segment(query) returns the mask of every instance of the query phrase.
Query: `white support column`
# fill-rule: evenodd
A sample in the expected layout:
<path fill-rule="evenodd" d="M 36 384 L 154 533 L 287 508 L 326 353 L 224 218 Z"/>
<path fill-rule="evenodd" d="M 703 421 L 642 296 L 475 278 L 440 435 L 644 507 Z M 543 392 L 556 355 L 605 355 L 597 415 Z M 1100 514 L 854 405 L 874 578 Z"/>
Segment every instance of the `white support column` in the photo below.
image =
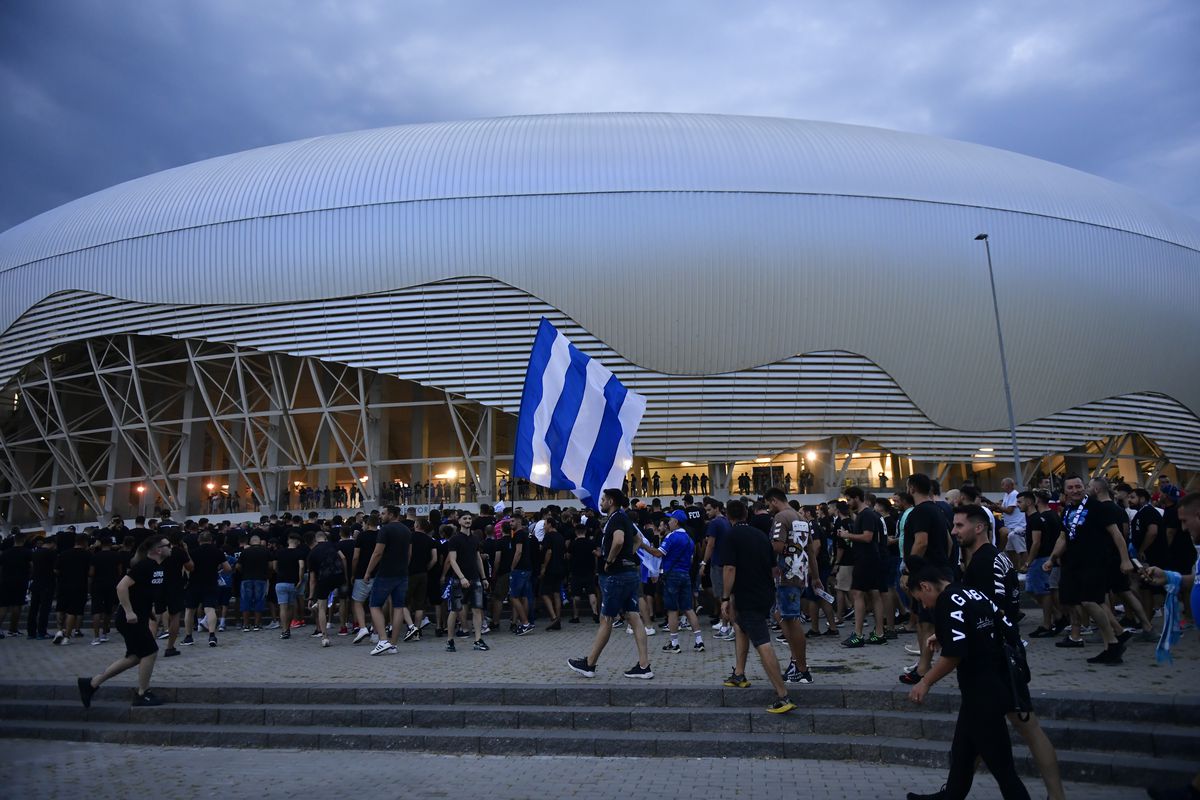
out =
<path fill-rule="evenodd" d="M 202 478 L 197 475 L 204 465 L 205 434 L 206 424 L 201 420 L 196 419 L 196 377 L 190 369 L 186 374 L 186 387 L 184 391 L 182 405 L 182 437 L 178 459 L 181 473 L 185 473 L 176 482 L 175 496 L 180 512 L 184 515 L 207 511 L 207 496 L 201 492 Z"/>

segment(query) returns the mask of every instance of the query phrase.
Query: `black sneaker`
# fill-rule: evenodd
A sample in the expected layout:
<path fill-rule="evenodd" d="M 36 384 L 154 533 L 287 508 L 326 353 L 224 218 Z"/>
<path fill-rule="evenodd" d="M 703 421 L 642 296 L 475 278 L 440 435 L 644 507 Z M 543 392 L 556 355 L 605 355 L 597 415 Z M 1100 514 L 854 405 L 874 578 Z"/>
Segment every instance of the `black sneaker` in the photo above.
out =
<path fill-rule="evenodd" d="M 553 623 L 547 626 L 546 630 L 551 631 L 561 631 L 561 619 L 556 619 Z"/>
<path fill-rule="evenodd" d="M 473 642 L 473 650 L 480 651 L 488 651 L 491 649 L 484 640 L 480 639 Z"/>
<path fill-rule="evenodd" d="M 1047 628 L 1043 626 L 1039 626 L 1029 634 L 1030 638 L 1047 638 L 1055 635 L 1055 630 L 1052 628 Z"/>
<path fill-rule="evenodd" d="M 790 677 L 798 672 L 795 662 L 791 661 L 783 673 L 783 678 L 785 682 L 789 680 Z"/>
<path fill-rule="evenodd" d="M 567 660 L 568 665 L 572 670 L 585 677 L 590 678 L 595 677 L 595 664 L 589 665 L 586 658 L 575 658 Z"/>
<path fill-rule="evenodd" d="M 1082 638 L 1077 640 L 1073 639 L 1069 636 L 1055 643 L 1055 646 L 1061 648 L 1081 648 L 1085 646 L 1085 644 Z"/>
<path fill-rule="evenodd" d="M 1054 625 L 1054 631 L 1056 634 L 1061 633 L 1071 625 L 1068 617 L 1062 617 Z"/>
<path fill-rule="evenodd" d="M 931 794 L 920 794 L 913 792 L 907 793 L 906 800 L 946 800 L 947 795 L 946 794 L 943 786 L 943 789 Z"/>
<path fill-rule="evenodd" d="M 208 639 L 208 645 L 210 648 L 218 646 L 218 641 L 216 635 L 210 633 Z"/>
<path fill-rule="evenodd" d="M 1128 630 L 1123 630 L 1122 633 L 1117 636 L 1117 643 L 1123 645 L 1129 641 L 1133 636 L 1133 632 Z"/>
<path fill-rule="evenodd" d="M 705 646 L 703 641 L 699 641 L 694 643 L 693 648 L 694 652 L 705 652 Z"/>
<path fill-rule="evenodd" d="M 154 707 L 163 705 L 163 702 L 150 692 L 143 694 L 137 694 L 135 691 L 135 695 L 131 705 L 137 707 Z"/>
<path fill-rule="evenodd" d="M 642 679 L 652 679 L 654 675 L 650 666 L 642 667 L 636 663 L 633 667 L 623 673 L 625 678 Z"/>
<path fill-rule="evenodd" d="M 766 709 L 768 713 L 777 714 L 781 714 L 789 712 L 795 708 L 795 704 L 791 702 L 789 698 L 778 698 Z"/>
<path fill-rule="evenodd" d="M 91 678 L 80 677 L 77 682 L 81 700 L 85 708 L 90 708 L 92 698 L 97 690 L 91 686 Z"/>
<path fill-rule="evenodd" d="M 1118 643 L 1107 647 L 1099 654 L 1086 660 L 1089 664 L 1106 665 L 1118 665 L 1122 663 L 1122 648 Z"/>
<path fill-rule="evenodd" d="M 310 632 L 310 638 L 314 638 L 321 637 L 322 635 L 321 631 L 315 628 L 311 634 Z"/>
<path fill-rule="evenodd" d="M 906 672 L 900 675 L 898 679 L 900 683 L 911 686 L 920 683 L 924 676 L 919 673 L 914 669 L 912 672 Z"/>
<path fill-rule="evenodd" d="M 291 638 L 291 634 L 289 630 L 284 630 L 279 637 L 282 640 L 286 640 Z"/>
<path fill-rule="evenodd" d="M 168 647 L 164 652 L 164 657 L 171 657 L 178 656 L 182 653 L 177 649 L 172 647 Z"/>
<path fill-rule="evenodd" d="M 568 623 L 571 624 L 579 624 L 581 620 L 577 617 L 573 617 L 568 619 Z"/>
<path fill-rule="evenodd" d="M 410 625 L 403 638 L 403 641 L 407 642 L 411 640 L 415 637 L 419 637 L 419 629 L 414 625 Z"/>
<path fill-rule="evenodd" d="M 194 645 L 194 641 L 193 636 L 189 634 L 184 637 L 181 643 L 182 646 L 189 646 Z"/>
<path fill-rule="evenodd" d="M 681 652 L 681 648 L 677 642 L 669 642 L 661 648 L 663 652 L 676 654 Z"/>
<path fill-rule="evenodd" d="M 447 641 L 445 648 L 445 652 L 456 652 L 456 647 L 454 639 L 450 637 Z"/>
<path fill-rule="evenodd" d="M 598 624 L 600 621 L 600 616 L 597 614 L 592 614 L 593 622 Z"/>
<path fill-rule="evenodd" d="M 469 636 L 469 632 L 461 628 L 456 628 L 455 633 L 455 637 L 464 638 Z"/>
<path fill-rule="evenodd" d="M 262 631 L 262 627 L 260 625 L 256 625 L 252 628 L 254 632 L 258 632 Z"/>
<path fill-rule="evenodd" d="M 800 684 L 813 684 L 813 678 L 810 671 L 800 671 L 796 670 L 791 676 L 786 679 L 786 682 Z"/>

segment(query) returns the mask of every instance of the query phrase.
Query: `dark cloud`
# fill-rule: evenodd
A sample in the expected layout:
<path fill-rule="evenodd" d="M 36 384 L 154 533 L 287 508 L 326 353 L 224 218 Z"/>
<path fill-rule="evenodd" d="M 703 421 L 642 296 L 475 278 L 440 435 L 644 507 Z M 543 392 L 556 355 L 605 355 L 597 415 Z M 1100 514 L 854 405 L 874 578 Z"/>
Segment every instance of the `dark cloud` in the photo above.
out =
<path fill-rule="evenodd" d="M 833 4 L 683 2 L 580 4 L 553 2 L 307 2 L 212 0 L 202 3 L 26 1 L 0 5 L 0 186 L 0 230 L 60 203 L 139 175 L 215 155 L 297 138 L 380 125 L 513 114 L 600 110 L 656 110 L 775 115 L 876 125 L 974 141 L 1056 161 L 1133 186 L 1156 199 L 1200 218 L 1200 47 L 1200 3 L 1014 2 L 987 5 L 872 2 Z"/>

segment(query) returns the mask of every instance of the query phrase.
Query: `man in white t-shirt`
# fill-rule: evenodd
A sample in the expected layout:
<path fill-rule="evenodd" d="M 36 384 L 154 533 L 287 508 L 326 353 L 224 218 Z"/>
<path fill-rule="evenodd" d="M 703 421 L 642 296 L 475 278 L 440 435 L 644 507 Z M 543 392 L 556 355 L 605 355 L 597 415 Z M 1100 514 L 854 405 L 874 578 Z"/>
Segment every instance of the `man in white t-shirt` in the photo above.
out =
<path fill-rule="evenodd" d="M 1018 505 L 1018 495 L 1015 482 L 1012 478 L 1004 478 L 1001 483 L 1001 487 L 1005 494 L 1000 504 L 1003 518 L 1003 524 L 1008 532 L 1005 550 L 1013 554 L 1012 560 L 1018 569 L 1023 571 L 1027 554 L 1026 527 L 1026 517 Z"/>

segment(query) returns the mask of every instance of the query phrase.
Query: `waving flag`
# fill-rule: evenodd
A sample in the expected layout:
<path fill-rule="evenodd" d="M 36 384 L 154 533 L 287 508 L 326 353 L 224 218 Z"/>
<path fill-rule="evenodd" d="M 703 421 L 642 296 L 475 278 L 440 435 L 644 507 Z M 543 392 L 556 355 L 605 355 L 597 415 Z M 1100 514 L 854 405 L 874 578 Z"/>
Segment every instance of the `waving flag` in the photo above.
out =
<path fill-rule="evenodd" d="M 619 488 L 627 471 L 632 465 L 632 441 L 645 410 L 645 397 L 629 390 L 602 364 L 579 351 L 546 318 L 542 318 L 534 343 L 525 380 L 516 436 L 513 474 L 553 490 L 569 490 L 590 508 L 597 509 L 599 495 L 604 488 Z"/>

